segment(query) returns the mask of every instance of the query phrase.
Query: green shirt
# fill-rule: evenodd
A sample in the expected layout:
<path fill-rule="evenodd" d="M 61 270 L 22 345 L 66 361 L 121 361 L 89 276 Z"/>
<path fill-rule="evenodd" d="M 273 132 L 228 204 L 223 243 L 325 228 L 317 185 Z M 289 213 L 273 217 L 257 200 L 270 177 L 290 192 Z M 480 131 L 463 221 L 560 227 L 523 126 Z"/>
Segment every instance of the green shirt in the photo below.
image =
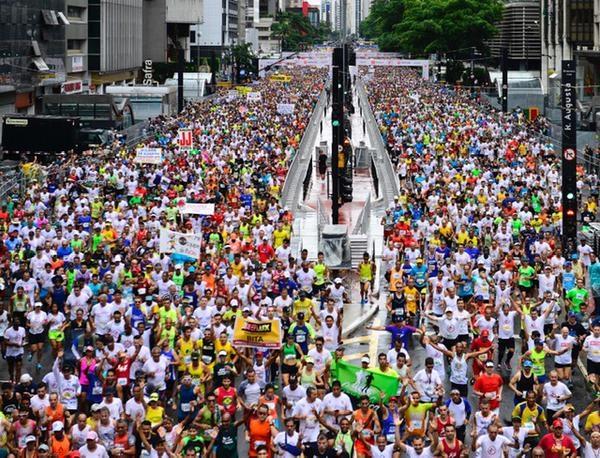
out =
<path fill-rule="evenodd" d="M 518 285 L 525 287 L 530 287 L 533 285 L 532 280 L 535 274 L 535 270 L 532 266 L 525 267 L 519 267 L 519 278 Z"/>
<path fill-rule="evenodd" d="M 570 310 L 578 314 L 581 310 L 581 306 L 585 304 L 588 300 L 589 294 L 588 290 L 584 288 L 573 288 L 567 292 L 566 298 L 570 300 L 573 305 Z"/>

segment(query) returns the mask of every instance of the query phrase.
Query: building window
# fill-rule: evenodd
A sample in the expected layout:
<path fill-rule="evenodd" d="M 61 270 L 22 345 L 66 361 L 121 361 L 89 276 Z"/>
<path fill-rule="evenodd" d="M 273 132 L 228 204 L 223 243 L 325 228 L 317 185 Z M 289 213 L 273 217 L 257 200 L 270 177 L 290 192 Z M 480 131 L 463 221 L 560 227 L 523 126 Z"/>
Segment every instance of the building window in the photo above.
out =
<path fill-rule="evenodd" d="M 189 40 L 190 38 L 190 43 L 195 44 L 196 42 L 196 31 L 192 30 L 191 29 Z"/>
<path fill-rule="evenodd" d="M 87 8 L 83 7 L 69 5 L 68 7 L 67 5 L 67 17 L 69 20 L 76 21 L 85 21 L 86 9 Z"/>
<path fill-rule="evenodd" d="M 80 39 L 68 39 L 67 42 L 67 49 L 69 54 L 79 54 L 84 53 L 85 43 L 86 40 Z"/>

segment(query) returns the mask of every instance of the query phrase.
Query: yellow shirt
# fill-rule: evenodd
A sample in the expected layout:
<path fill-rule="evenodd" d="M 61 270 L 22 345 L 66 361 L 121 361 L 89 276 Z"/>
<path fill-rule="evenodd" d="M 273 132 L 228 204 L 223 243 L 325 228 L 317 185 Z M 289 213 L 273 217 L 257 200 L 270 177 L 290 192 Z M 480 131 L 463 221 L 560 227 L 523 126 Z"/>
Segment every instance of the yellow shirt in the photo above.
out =
<path fill-rule="evenodd" d="M 281 230 L 276 229 L 273 233 L 273 238 L 274 242 L 273 244 L 274 248 L 277 248 L 282 245 L 284 240 L 289 237 L 289 235 L 287 231 L 282 228 Z"/>
<path fill-rule="evenodd" d="M 146 409 L 146 413 L 145 420 L 151 421 L 152 427 L 154 427 L 162 423 L 164 415 L 164 408 L 159 406 L 152 408 L 149 404 Z"/>
<path fill-rule="evenodd" d="M 600 426 L 600 413 L 597 411 L 590 413 L 587 418 L 584 427 L 585 431 L 589 431 L 593 429 L 595 427 Z"/>
<path fill-rule="evenodd" d="M 406 303 L 407 311 L 410 313 L 416 314 L 417 307 L 417 303 L 418 291 L 415 287 L 406 286 L 404 289 L 404 294 L 406 299 Z"/>
<path fill-rule="evenodd" d="M 217 339 L 215 343 L 215 351 L 217 355 L 220 351 L 224 351 L 227 352 L 227 361 L 231 361 L 235 355 L 235 352 L 230 342 L 228 340 L 225 344 L 221 344 L 220 340 Z"/>

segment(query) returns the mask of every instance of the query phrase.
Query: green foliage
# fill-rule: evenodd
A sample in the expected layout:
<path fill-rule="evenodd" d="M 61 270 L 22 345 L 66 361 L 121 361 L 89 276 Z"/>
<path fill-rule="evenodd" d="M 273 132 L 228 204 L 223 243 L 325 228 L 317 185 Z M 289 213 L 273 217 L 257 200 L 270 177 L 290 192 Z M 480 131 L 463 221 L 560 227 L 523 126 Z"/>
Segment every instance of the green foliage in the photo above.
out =
<path fill-rule="evenodd" d="M 449 60 L 446 63 L 446 76 L 445 78 L 446 82 L 453 84 L 461 78 L 465 70 L 463 63 L 459 61 Z"/>
<path fill-rule="evenodd" d="M 283 51 L 298 51 L 316 43 L 321 42 L 328 37 L 331 33 L 330 29 L 326 26 L 320 26 L 316 28 L 310 23 L 308 19 L 301 14 L 286 12 L 282 12 L 277 14 L 276 22 L 272 23 L 271 32 L 273 37 L 281 41 Z"/>
<path fill-rule="evenodd" d="M 493 37 L 496 31 L 494 23 L 502 17 L 502 2 L 498 0 L 375 0 L 370 14 L 361 25 L 361 33 L 367 38 L 374 39 L 383 51 L 401 51 L 422 54 L 438 52 L 447 52 L 459 49 L 475 47 L 481 50 L 485 49 L 485 41 Z"/>
<path fill-rule="evenodd" d="M 239 68 L 249 68 L 252 63 L 252 59 L 254 56 L 250 43 L 246 43 L 233 46 L 232 50 L 233 54 L 236 64 Z"/>

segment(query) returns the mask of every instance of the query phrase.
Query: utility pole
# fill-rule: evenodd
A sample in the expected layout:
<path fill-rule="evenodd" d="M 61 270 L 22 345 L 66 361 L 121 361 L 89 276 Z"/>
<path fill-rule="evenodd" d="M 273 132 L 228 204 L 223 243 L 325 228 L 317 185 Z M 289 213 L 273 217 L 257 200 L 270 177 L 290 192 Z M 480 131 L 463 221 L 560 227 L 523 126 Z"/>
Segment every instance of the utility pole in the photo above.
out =
<path fill-rule="evenodd" d="M 576 175 L 577 155 L 576 120 L 576 93 L 575 89 L 576 81 L 576 68 L 574 60 L 563 60 L 561 77 L 562 135 L 562 248 L 563 255 L 567 260 L 576 250 L 577 242 L 577 179 Z"/>
<path fill-rule="evenodd" d="M 508 48 L 502 48 L 502 57 L 501 61 L 502 79 L 501 97 L 502 113 L 508 113 Z"/>

